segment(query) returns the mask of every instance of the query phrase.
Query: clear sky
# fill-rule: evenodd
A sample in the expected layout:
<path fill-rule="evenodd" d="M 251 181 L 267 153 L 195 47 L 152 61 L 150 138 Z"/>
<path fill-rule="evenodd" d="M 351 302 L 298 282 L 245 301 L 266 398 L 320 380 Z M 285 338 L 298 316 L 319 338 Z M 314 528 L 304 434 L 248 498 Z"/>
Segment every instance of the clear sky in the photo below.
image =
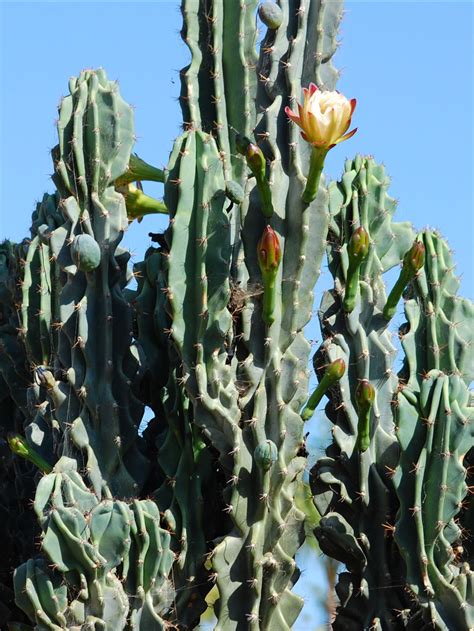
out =
<path fill-rule="evenodd" d="M 384 162 L 392 180 L 391 194 L 399 199 L 398 219 L 412 220 L 418 228 L 428 225 L 439 228 L 455 251 L 459 274 L 463 273 L 462 292 L 472 299 L 473 292 L 473 4 L 469 2 L 347 2 L 335 64 L 344 71 L 337 87 L 347 96 L 359 99 L 353 122 L 360 129 L 352 139 L 329 152 L 326 171 L 333 179 L 341 173 L 345 159 L 359 152 Z M 179 38 L 181 19 L 178 1 L 144 2 L 0 2 L 0 238 L 19 240 L 27 235 L 34 202 L 53 187 L 49 177 L 52 167 L 49 151 L 56 142 L 55 119 L 58 101 L 67 91 L 68 77 L 87 67 L 103 66 L 111 79 L 119 79 L 123 97 L 135 106 L 138 155 L 158 166 L 165 165 L 182 118 L 177 100 L 180 80 L 176 71 L 188 62 L 188 51 Z M 147 233 L 161 228 L 164 220 L 147 217 L 140 225 L 134 222 L 125 241 L 140 260 L 149 242 Z M 305 615 L 294 629 L 313 629 L 317 618 L 310 602 Z M 147 185 L 145 191 L 160 196 L 160 187 Z M 299 591 L 314 599 L 306 581 Z"/>
<path fill-rule="evenodd" d="M 329 153 L 326 171 L 334 178 L 340 174 L 344 159 L 362 151 L 385 163 L 392 178 L 392 194 L 400 200 L 399 219 L 411 219 L 419 228 L 429 224 L 439 228 L 455 250 L 459 272 L 463 272 L 463 293 L 473 297 L 473 220 L 472 153 L 473 131 L 473 5 L 469 2 L 347 2 L 341 33 L 341 46 L 334 60 L 343 73 L 338 88 L 348 96 L 359 99 L 354 121 L 360 130 L 354 138 Z M 34 201 L 52 189 L 50 149 L 56 142 L 54 122 L 59 97 L 67 92 L 67 78 L 87 67 L 104 66 L 110 78 L 119 79 L 124 98 L 136 106 L 137 152 L 150 162 L 165 165 L 181 119 L 178 103 L 179 79 L 176 71 L 185 64 L 189 56 L 178 35 L 181 24 L 178 2 L 0 2 L 0 122 L 0 235 L 19 240 L 26 235 Z M 145 219 L 139 227 L 135 221 L 127 241 L 138 255 L 144 251 L 148 232 L 156 227 L 156 219 Z"/>

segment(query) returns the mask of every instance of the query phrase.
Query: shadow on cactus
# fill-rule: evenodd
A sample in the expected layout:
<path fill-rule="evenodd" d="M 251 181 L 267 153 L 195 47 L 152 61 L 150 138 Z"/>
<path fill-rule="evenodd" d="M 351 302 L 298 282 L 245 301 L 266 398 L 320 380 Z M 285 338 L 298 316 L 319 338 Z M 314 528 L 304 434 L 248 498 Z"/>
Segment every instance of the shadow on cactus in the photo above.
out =
<path fill-rule="evenodd" d="M 472 374 L 473 305 L 460 297 L 448 247 L 438 234 L 393 221 L 394 205 L 384 168 L 366 156 L 347 161 L 341 181 L 326 184 L 323 172 L 326 153 L 356 132 L 350 128 L 356 102 L 334 91 L 338 73 L 331 63 L 343 2 L 233 2 L 182 0 L 183 38 L 192 53 L 189 65 L 181 71 L 182 134 L 175 140 L 166 169 L 157 169 L 132 152 L 135 140 L 132 110 L 102 69 L 88 70 L 73 78 L 59 108 L 58 144 L 52 151 L 56 192 L 45 195 L 33 214 L 30 239 L 0 245 L 0 393 L 2 408 L 0 451 L 2 533 L 10 551 L 0 566 L 0 625 L 16 629 L 196 629 L 211 600 L 219 631 L 294 629 L 304 601 L 292 590 L 300 575 L 294 557 L 312 529 L 324 553 L 341 563 L 333 629 L 473 628 L 472 471 L 474 436 L 469 385 Z M 333 440 L 311 470 L 311 495 L 304 494 L 304 474 L 308 464 L 304 429 L 325 395 Z M 319 313 L 323 342 L 312 360 L 320 385 L 308 393 L 310 345 L 303 332 L 311 317 L 314 288 L 326 259 L 335 285 L 323 294 Z M 158 214 L 170 217 L 164 232 L 153 232 L 143 260 L 129 269 L 130 253 L 120 245 L 129 222 Z M 398 331 L 405 358 L 398 374 L 392 321 L 403 301 L 406 319 Z M 163 182 L 164 200 L 148 197 L 141 182 Z M 142 436 L 138 431 L 146 405 L 154 414 Z M 385 287 L 383 274 L 400 266 L 394 287 Z M 266 32 L 257 52 L 257 10 Z M 335 582 L 335 564 L 330 562 L 328 574 Z"/>

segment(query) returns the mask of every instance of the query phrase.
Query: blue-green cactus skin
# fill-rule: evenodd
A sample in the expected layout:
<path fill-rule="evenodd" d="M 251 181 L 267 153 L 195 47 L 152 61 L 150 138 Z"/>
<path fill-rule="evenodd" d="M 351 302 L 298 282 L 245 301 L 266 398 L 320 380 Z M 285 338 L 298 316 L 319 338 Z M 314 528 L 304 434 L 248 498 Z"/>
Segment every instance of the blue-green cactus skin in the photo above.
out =
<path fill-rule="evenodd" d="M 53 151 L 55 193 L 46 194 L 33 212 L 30 239 L 0 246 L 0 537 L 9 547 L 0 564 L 0 628 L 49 630 L 196 629 L 211 597 L 218 631 L 296 630 L 303 601 L 292 589 L 300 574 L 295 559 L 308 528 L 298 500 L 307 463 L 304 428 L 325 394 L 332 441 L 310 472 L 313 499 L 321 517 L 315 532 L 323 552 L 345 564 L 336 588 L 339 602 L 333 627 L 336 631 L 423 629 L 470 631 L 474 626 L 474 545 L 468 535 L 473 526 L 474 445 L 472 379 L 473 304 L 459 297 L 449 247 L 435 231 L 416 233 L 408 222 L 394 222 L 395 200 L 389 196 L 386 172 L 372 157 L 347 160 L 341 180 L 327 185 L 323 175 L 311 195 L 306 190 L 312 149 L 284 112 L 302 98 L 302 89 L 314 81 L 320 89 L 334 90 L 338 73 L 332 64 L 343 1 L 182 0 L 183 36 L 192 57 L 181 73 L 182 134 L 175 140 L 166 169 L 155 169 L 132 153 L 135 140 L 132 109 L 102 69 L 85 71 L 69 80 L 69 94 L 59 103 L 58 144 Z M 130 222 L 152 211 L 169 220 L 164 232 L 151 232 L 153 244 L 129 271 L 130 254 L 119 245 Z M 308 398 L 310 344 L 303 333 L 313 310 L 313 291 L 326 259 L 335 286 L 323 294 L 318 312 L 323 340 L 312 361 L 320 384 Z M 279 240 L 281 255 L 269 281 L 256 247 L 268 225 Z M 146 180 L 164 183 L 164 202 L 145 198 L 147 208 L 131 207 L 132 182 Z M 402 265 L 414 243 L 426 253 L 414 272 L 385 285 L 386 273 Z M 402 295 L 406 320 L 397 331 L 404 357 L 400 371 L 393 322 Z M 143 432 L 139 431 L 145 405 L 154 413 Z"/>
<path fill-rule="evenodd" d="M 330 390 L 326 414 L 332 422 L 333 442 L 311 472 L 316 505 L 323 517 L 316 531 L 322 550 L 346 564 L 347 571 L 340 575 L 337 590 L 340 601 L 334 629 L 387 628 L 412 628 L 423 621 L 437 629 L 469 629 L 472 625 L 472 599 L 469 586 L 473 575 L 459 547 L 461 532 L 454 519 L 467 511 L 464 502 L 469 501 L 464 460 L 472 445 L 471 412 L 466 385 L 473 371 L 468 349 L 471 343 L 473 308 L 469 302 L 456 296 L 458 285 L 447 246 L 436 234 L 426 230 L 421 236 L 427 255 L 425 265 L 406 287 L 405 310 L 408 322 L 399 329 L 406 360 L 398 377 L 394 369 L 395 351 L 383 312 L 386 298 L 382 274 L 402 261 L 415 236 L 409 224 L 392 223 L 395 202 L 387 195 L 387 180 L 383 169 L 372 160 L 359 157 L 347 164 L 341 181 L 329 186 L 329 204 L 332 216 L 328 241 L 328 256 L 335 283 L 334 289 L 323 296 L 319 317 L 325 340 L 314 359 L 316 369 L 341 356 L 349 367 L 338 388 Z M 361 265 L 358 296 L 352 313 L 343 312 L 344 287 L 348 264 L 346 250 L 352 229 L 362 224 L 367 227 L 371 243 L 369 255 Z M 354 396 L 363 379 L 374 387 L 375 395 L 366 450 L 358 450 L 357 405 Z"/>

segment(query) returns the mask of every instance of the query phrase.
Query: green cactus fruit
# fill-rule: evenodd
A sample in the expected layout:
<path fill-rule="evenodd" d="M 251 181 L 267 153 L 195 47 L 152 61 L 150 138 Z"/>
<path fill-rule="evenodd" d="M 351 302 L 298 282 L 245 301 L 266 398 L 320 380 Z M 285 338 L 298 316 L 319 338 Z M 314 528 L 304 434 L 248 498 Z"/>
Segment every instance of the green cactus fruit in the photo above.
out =
<path fill-rule="evenodd" d="M 52 470 L 52 466 L 48 463 L 33 449 L 28 445 L 24 438 L 16 434 L 9 434 L 7 438 L 9 446 L 12 452 L 21 457 L 28 460 L 37 466 L 38 469 L 44 473 L 50 473 Z"/>
<path fill-rule="evenodd" d="M 366 451 L 370 445 L 370 419 L 371 411 L 375 397 L 375 390 L 371 383 L 368 380 L 364 379 L 359 382 L 355 392 L 355 397 L 358 414 L 358 425 L 357 448 L 362 452 Z"/>
<path fill-rule="evenodd" d="M 93 237 L 87 234 L 80 234 L 75 237 L 71 245 L 71 254 L 72 258 L 80 271 L 87 272 L 91 272 L 99 266 L 101 258 L 101 253 L 99 245 Z"/>
<path fill-rule="evenodd" d="M 347 247 L 347 251 L 349 260 L 347 273 L 345 294 L 344 299 L 344 312 L 351 313 L 355 306 L 359 283 L 359 273 L 361 264 L 367 257 L 370 246 L 370 241 L 369 236 L 364 227 L 360 226 L 353 233 Z"/>
<path fill-rule="evenodd" d="M 422 241 L 417 239 L 409 250 L 404 254 L 402 268 L 399 276 L 387 299 L 386 303 L 383 310 L 383 317 L 389 322 L 396 312 L 397 305 L 407 284 L 414 278 L 423 267 L 425 262 L 425 247 Z"/>
<path fill-rule="evenodd" d="M 274 230 L 268 225 L 267 225 L 257 246 L 257 255 L 259 264 L 262 274 L 264 288 L 263 305 L 263 311 L 262 316 L 265 323 L 269 325 L 273 323 L 274 319 L 274 315 L 276 292 L 275 281 L 282 254 L 278 237 Z"/>
<path fill-rule="evenodd" d="M 278 451 L 277 447 L 274 442 L 268 439 L 262 442 L 257 445 L 254 451 L 254 458 L 257 465 L 265 472 L 269 470 L 276 461 L 278 457 Z"/>
<path fill-rule="evenodd" d="M 316 408 L 319 404 L 322 398 L 329 388 L 342 378 L 345 372 L 346 368 L 345 362 L 342 358 L 338 358 L 328 366 L 325 373 L 318 386 L 312 394 L 309 399 L 301 414 L 302 421 L 308 421 L 313 415 Z"/>
<path fill-rule="evenodd" d="M 352 235 L 348 245 L 349 265 L 359 265 L 368 255 L 370 245 L 369 236 L 365 228 L 361 226 L 362 227 L 357 228 Z"/>
<path fill-rule="evenodd" d="M 265 25 L 270 29 L 277 29 L 281 26 L 283 19 L 283 13 L 281 9 L 278 5 L 273 2 L 265 1 L 259 6 L 258 13 L 260 18 Z"/>

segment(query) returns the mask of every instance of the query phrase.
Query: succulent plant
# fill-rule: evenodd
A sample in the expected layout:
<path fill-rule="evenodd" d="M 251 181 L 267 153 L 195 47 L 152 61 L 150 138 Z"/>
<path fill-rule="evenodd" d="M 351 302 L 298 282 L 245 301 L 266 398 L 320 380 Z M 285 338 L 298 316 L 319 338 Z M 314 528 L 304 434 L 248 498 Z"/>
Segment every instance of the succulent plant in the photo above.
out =
<path fill-rule="evenodd" d="M 69 81 L 69 93 L 59 105 L 58 144 L 52 151 L 56 192 L 45 195 L 33 214 L 30 239 L 0 245 L 0 531 L 9 552 L 0 562 L 0 625 L 16 629 L 196 629 L 213 591 L 217 630 L 294 629 L 304 601 L 292 590 L 300 575 L 295 559 L 309 529 L 299 502 L 307 461 L 304 429 L 325 395 L 333 440 L 311 470 L 312 497 L 321 517 L 315 533 L 323 552 L 345 564 L 336 588 L 339 601 L 334 629 L 471 629 L 474 625 L 473 545 L 466 532 L 473 527 L 472 483 L 474 436 L 469 385 L 472 374 L 473 305 L 460 297 L 448 247 L 437 233 L 393 221 L 394 205 L 384 168 L 366 156 L 347 161 L 341 181 L 327 184 L 322 172 L 327 151 L 355 132 L 347 132 L 356 103 L 333 91 L 338 74 L 331 62 L 343 6 L 341 1 L 235 2 L 182 0 L 183 35 L 192 59 L 180 73 L 184 132 L 176 139 L 164 171 L 134 155 L 134 113 L 102 69 L 85 71 Z M 158 213 L 170 216 L 164 233 L 155 233 L 142 261 L 129 270 L 130 255 L 120 244 L 130 221 Z M 312 361 L 320 383 L 311 396 L 308 391 L 311 344 L 303 332 L 311 317 L 315 286 L 326 258 L 335 286 L 323 293 L 319 314 L 323 340 Z M 398 330 L 405 359 L 398 374 L 393 366 L 398 354 L 390 324 L 403 295 L 406 321 Z M 164 200 L 156 200 L 142 192 L 142 180 L 164 183 Z M 400 276 L 387 296 L 383 274 L 401 265 Z M 154 413 L 143 434 L 139 430 L 146 405 Z M 257 14 L 266 29 L 257 53 Z M 326 110 L 332 121 L 328 132 L 322 121 Z M 292 109 L 304 97 L 297 116 Z"/>

